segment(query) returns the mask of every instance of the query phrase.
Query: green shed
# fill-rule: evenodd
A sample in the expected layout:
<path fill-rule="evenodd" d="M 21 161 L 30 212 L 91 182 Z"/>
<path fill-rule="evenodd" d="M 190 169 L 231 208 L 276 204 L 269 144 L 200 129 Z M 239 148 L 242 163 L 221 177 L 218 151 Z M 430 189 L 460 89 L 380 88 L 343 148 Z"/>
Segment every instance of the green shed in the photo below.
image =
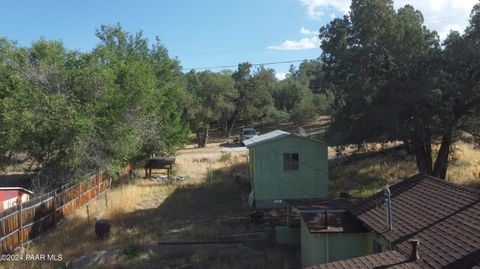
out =
<path fill-rule="evenodd" d="M 276 226 L 276 243 L 300 246 L 301 254 L 302 268 L 344 259 L 363 256 L 383 251 L 389 248 L 388 243 L 383 238 L 368 230 L 366 226 L 346 209 L 356 203 L 361 202 L 359 199 L 342 199 L 330 200 L 309 199 L 305 200 L 287 200 L 287 226 Z M 300 218 L 292 218 L 292 214 Z"/>
<path fill-rule="evenodd" d="M 249 150 L 249 159 L 251 183 L 252 190 L 249 201 L 258 209 L 275 208 L 285 207 L 284 200 L 289 199 L 314 198 L 326 198 L 328 195 L 328 165 L 327 146 L 325 142 L 311 139 L 277 130 L 244 141 L 244 143 Z"/>

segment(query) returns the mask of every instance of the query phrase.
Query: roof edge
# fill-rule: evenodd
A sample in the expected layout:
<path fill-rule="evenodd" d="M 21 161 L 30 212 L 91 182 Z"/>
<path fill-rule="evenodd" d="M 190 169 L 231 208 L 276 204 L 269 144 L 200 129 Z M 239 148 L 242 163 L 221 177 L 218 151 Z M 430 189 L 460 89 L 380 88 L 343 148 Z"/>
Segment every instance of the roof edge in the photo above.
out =
<path fill-rule="evenodd" d="M 3 190 L 21 190 L 30 194 L 33 194 L 33 191 L 31 191 L 22 187 L 0 187 L 0 191 Z"/>

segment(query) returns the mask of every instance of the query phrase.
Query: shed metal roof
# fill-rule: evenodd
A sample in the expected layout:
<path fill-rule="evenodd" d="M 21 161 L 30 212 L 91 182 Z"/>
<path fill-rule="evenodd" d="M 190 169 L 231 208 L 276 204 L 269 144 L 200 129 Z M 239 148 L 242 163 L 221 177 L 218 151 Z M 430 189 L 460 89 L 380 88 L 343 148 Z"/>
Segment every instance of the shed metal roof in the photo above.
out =
<path fill-rule="evenodd" d="M 261 135 L 245 140 L 244 143 L 247 148 L 252 148 L 262 144 L 271 142 L 280 139 L 287 137 L 294 137 L 311 141 L 319 143 L 325 143 L 321 140 L 313 139 L 312 138 L 294 134 L 279 130 L 277 130 Z"/>
<path fill-rule="evenodd" d="M 287 132 L 279 130 L 276 130 L 271 132 L 248 139 L 244 141 L 245 146 L 248 148 L 254 147 L 260 144 L 273 141 L 284 137 L 290 136 L 291 134 Z"/>

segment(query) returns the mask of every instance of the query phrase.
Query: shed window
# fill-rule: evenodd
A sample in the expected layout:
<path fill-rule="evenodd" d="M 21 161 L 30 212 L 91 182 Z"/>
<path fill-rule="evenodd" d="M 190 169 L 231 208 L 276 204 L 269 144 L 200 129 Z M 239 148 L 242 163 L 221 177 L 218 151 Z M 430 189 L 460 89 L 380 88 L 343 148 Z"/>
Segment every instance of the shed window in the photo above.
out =
<path fill-rule="evenodd" d="M 299 169 L 299 154 L 297 153 L 284 153 L 283 156 L 284 171 L 300 170 Z"/>

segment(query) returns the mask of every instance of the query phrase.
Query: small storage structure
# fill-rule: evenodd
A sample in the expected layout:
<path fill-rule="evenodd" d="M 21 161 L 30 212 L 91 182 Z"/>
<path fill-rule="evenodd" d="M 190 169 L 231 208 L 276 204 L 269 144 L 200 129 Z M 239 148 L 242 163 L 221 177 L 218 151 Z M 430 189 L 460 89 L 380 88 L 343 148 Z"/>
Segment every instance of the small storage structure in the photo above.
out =
<path fill-rule="evenodd" d="M 276 208 L 284 207 L 284 199 L 290 199 L 313 198 L 326 198 L 328 195 L 328 166 L 327 145 L 325 142 L 291 134 L 287 132 L 277 130 L 244 141 L 244 143 L 249 150 L 249 163 L 252 193 L 249 200 L 257 209 Z"/>
<path fill-rule="evenodd" d="M 7 209 L 15 206 L 20 203 L 22 203 L 28 201 L 33 194 L 33 192 L 29 190 L 25 189 L 21 187 L 0 187 L 0 212 L 1 212 Z"/>
<path fill-rule="evenodd" d="M 173 174 L 172 169 L 173 171 L 173 166 L 175 162 L 175 158 L 169 157 L 155 157 L 148 160 L 144 168 L 145 168 L 145 178 L 151 178 L 152 176 L 152 170 L 167 170 L 167 177 L 169 177 L 170 178 Z"/>
<path fill-rule="evenodd" d="M 341 199 L 333 200 L 309 199 L 307 200 L 287 200 L 289 211 L 300 217 L 300 242 L 302 267 L 306 267 L 338 260 L 371 254 L 372 246 L 372 236 L 361 222 L 346 209 L 362 200 L 356 199 Z M 291 222 L 287 218 L 287 227 L 292 227 Z"/>

